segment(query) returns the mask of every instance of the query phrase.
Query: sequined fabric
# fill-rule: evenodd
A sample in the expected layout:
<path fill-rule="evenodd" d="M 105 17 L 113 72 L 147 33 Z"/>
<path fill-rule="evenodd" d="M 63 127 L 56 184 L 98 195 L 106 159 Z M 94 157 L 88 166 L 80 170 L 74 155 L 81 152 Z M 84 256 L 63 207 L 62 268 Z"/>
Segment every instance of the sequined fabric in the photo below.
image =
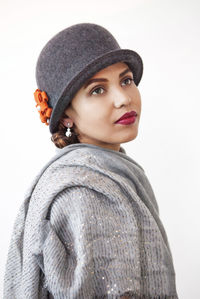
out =
<path fill-rule="evenodd" d="M 60 150 L 43 168 L 33 181 L 26 193 L 25 198 L 15 222 L 7 260 L 4 285 L 4 298 L 26 299 L 31 298 L 81 299 L 98 298 L 118 298 L 177 299 L 174 268 L 172 256 L 166 233 L 159 216 L 159 211 L 155 195 L 142 167 L 126 154 L 125 150 L 121 147 L 119 152 L 93 145 L 81 143 L 70 145 Z"/>

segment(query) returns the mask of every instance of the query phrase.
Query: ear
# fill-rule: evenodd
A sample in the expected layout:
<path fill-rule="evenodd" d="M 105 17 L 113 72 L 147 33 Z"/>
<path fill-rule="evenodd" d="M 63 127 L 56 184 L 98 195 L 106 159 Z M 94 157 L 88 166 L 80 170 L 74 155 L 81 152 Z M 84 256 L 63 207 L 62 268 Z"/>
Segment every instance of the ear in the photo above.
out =
<path fill-rule="evenodd" d="M 68 127 L 68 124 L 69 122 L 70 124 L 69 128 L 70 127 L 74 126 L 73 125 L 73 121 L 69 118 L 62 118 L 61 121 L 64 126 Z"/>

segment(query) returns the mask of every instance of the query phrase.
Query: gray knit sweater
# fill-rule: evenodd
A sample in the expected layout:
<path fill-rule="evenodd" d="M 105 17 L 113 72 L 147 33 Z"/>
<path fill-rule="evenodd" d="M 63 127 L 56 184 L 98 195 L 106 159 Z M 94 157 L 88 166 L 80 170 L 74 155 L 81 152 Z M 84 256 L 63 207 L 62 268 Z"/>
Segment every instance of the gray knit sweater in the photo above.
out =
<path fill-rule="evenodd" d="M 67 146 L 58 152 L 42 169 L 36 177 L 27 191 L 15 223 L 9 250 L 5 274 L 4 291 L 4 299 L 54 298 L 61 299 L 120 298 L 126 294 L 126 298 L 144 298 L 177 299 L 173 261 L 167 237 L 159 215 L 158 207 L 154 193 L 142 167 L 126 154 L 125 150 L 121 147 L 119 152 L 89 144 L 81 143 Z"/>

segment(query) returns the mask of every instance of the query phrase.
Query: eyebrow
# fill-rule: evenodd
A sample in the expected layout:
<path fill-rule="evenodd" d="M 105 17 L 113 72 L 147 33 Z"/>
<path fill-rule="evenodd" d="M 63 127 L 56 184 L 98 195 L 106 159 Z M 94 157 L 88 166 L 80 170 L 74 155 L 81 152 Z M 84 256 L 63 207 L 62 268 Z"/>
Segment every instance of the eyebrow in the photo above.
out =
<path fill-rule="evenodd" d="M 93 78 L 95 79 L 90 79 L 87 81 L 86 82 L 84 86 L 84 89 L 89 85 L 92 83 L 97 82 L 108 82 L 108 80 L 103 78 Z M 119 78 L 120 78 L 126 74 L 127 72 L 131 72 L 130 68 L 128 68 L 123 71 L 123 72 L 119 74 Z"/>

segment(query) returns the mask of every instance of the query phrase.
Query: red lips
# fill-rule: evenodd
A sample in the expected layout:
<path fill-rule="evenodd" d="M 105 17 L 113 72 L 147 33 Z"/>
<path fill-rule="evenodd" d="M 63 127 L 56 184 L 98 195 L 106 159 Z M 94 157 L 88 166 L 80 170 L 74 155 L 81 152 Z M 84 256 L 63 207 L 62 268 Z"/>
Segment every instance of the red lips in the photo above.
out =
<path fill-rule="evenodd" d="M 135 116 L 137 116 L 137 113 L 135 111 L 131 111 L 131 112 L 126 113 L 123 115 L 122 116 L 122 117 L 115 122 L 115 123 L 123 119 L 125 119 Z"/>

